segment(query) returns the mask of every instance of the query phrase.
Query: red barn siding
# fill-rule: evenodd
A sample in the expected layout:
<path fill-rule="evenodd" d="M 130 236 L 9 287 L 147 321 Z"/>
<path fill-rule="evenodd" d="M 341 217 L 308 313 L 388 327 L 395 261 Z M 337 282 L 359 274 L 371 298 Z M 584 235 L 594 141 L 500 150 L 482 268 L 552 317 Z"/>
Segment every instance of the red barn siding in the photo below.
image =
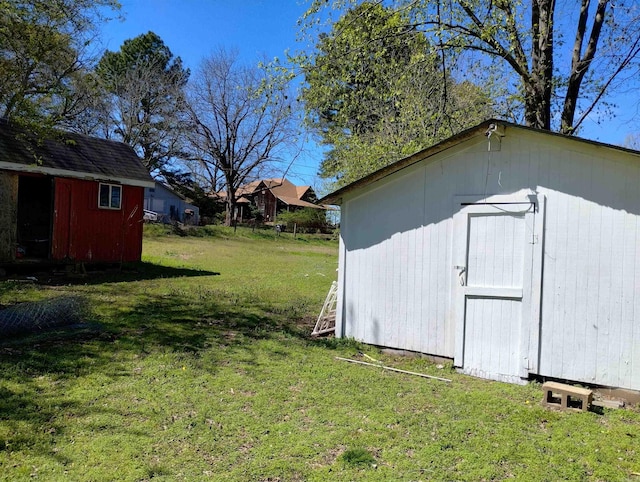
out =
<path fill-rule="evenodd" d="M 63 178 L 56 178 L 55 183 L 52 258 L 56 260 L 68 259 L 80 262 L 105 262 L 140 261 L 142 247 L 142 224 L 144 191 L 142 187 L 122 185 L 122 208 L 118 210 L 102 209 L 98 208 L 98 182 Z"/>

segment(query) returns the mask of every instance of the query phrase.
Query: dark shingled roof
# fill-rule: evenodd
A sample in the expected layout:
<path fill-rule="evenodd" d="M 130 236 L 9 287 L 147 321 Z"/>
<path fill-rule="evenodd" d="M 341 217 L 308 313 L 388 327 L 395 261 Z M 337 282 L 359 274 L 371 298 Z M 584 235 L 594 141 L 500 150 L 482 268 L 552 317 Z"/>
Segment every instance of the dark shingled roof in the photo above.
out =
<path fill-rule="evenodd" d="M 153 182 L 152 178 L 133 149 L 124 143 L 91 137 L 75 133 L 55 131 L 49 133 L 46 139 L 39 139 L 33 134 L 4 119 L 0 119 L 0 164 L 11 163 L 25 166 L 25 171 L 57 170 L 83 174 L 77 177 L 93 177 L 97 179 L 113 179 L 134 181 L 135 184 L 147 184 Z M 18 166 L 11 166 L 11 170 L 20 170 Z"/>

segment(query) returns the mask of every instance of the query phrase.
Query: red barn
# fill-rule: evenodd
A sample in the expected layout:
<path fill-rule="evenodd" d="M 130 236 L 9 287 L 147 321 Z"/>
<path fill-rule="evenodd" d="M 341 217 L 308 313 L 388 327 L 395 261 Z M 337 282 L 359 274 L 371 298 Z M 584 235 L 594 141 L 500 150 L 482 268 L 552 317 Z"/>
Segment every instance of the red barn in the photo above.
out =
<path fill-rule="evenodd" d="M 141 256 L 144 187 L 152 187 L 155 183 L 131 147 L 122 143 L 71 133 L 54 132 L 43 139 L 4 120 L 0 120 L 0 263 L 7 264 L 22 260 L 62 262 L 106 262 L 139 261 Z"/>

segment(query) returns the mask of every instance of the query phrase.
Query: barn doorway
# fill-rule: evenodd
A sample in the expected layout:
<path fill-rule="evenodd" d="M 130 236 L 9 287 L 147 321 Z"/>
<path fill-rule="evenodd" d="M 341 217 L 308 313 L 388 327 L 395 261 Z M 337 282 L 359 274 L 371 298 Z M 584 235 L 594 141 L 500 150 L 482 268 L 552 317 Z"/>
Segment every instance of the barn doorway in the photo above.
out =
<path fill-rule="evenodd" d="M 18 189 L 17 224 L 18 258 L 48 259 L 51 251 L 52 216 L 53 210 L 53 178 L 45 176 L 19 176 Z"/>
<path fill-rule="evenodd" d="M 465 373 L 480 377 L 517 383 L 527 378 L 534 365 L 531 359 L 537 357 L 537 331 L 539 327 L 539 290 L 533 289 L 541 281 L 541 230 L 536 228 L 538 203 L 499 196 L 500 202 L 462 203 L 454 218 L 457 243 L 456 248 L 456 269 L 454 294 L 456 315 L 456 363 Z"/>

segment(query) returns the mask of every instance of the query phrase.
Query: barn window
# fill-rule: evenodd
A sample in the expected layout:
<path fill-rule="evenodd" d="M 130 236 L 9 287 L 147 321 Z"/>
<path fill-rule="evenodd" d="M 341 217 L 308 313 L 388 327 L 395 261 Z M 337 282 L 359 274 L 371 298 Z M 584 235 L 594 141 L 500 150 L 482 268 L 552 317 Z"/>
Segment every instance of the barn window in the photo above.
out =
<path fill-rule="evenodd" d="M 113 209 L 121 209 L 122 188 L 120 185 L 106 184 L 100 183 L 99 188 L 99 194 L 98 205 L 100 208 Z"/>

